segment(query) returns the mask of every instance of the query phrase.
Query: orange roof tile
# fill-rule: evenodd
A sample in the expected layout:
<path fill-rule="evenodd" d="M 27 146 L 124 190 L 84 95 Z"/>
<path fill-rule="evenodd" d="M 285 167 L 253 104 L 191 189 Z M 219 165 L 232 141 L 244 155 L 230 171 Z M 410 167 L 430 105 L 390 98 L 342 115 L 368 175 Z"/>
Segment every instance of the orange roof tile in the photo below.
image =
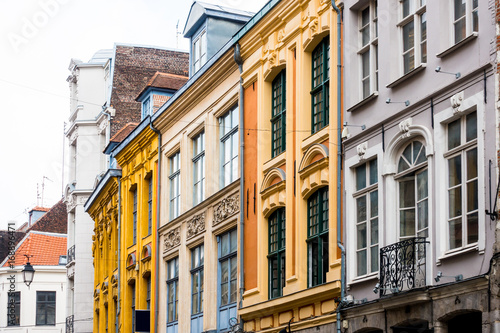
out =
<path fill-rule="evenodd" d="M 50 208 L 40 207 L 41 206 L 36 206 L 29 211 L 29 212 L 34 211 L 42 211 L 46 212 L 50 210 Z"/>
<path fill-rule="evenodd" d="M 33 266 L 38 265 L 58 265 L 60 255 L 66 255 L 67 251 L 67 239 L 65 234 L 56 234 L 42 233 L 34 231 L 28 232 L 28 234 L 19 245 L 15 253 L 14 266 L 21 266 L 26 264 L 27 260 L 25 254 L 32 256 L 29 261 Z M 4 267 L 8 267 L 12 262 L 7 260 L 3 266 Z"/>
<path fill-rule="evenodd" d="M 143 90 L 150 86 L 153 87 L 170 89 L 177 90 L 181 88 L 187 81 L 190 77 L 160 72 L 157 71 L 147 84 Z"/>
<path fill-rule="evenodd" d="M 137 127 L 138 123 L 128 123 L 115 134 L 110 140 L 110 142 L 120 142 L 124 140 L 133 130 Z"/>

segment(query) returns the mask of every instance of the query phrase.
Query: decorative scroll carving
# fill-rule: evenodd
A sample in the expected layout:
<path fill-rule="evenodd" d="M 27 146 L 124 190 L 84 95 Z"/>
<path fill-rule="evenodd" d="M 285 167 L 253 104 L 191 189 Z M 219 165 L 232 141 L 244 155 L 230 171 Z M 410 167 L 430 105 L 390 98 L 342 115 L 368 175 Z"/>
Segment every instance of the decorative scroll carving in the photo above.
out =
<path fill-rule="evenodd" d="M 88 199 L 90 197 L 86 196 L 79 196 L 78 199 L 77 203 L 81 205 L 84 205 Z"/>
<path fill-rule="evenodd" d="M 165 251 L 177 246 L 180 244 L 180 227 L 177 227 L 177 228 L 170 231 L 166 234 L 164 242 Z"/>
<path fill-rule="evenodd" d="M 201 213 L 203 214 L 195 215 L 187 224 L 187 237 L 188 239 L 193 237 L 202 232 L 205 230 L 205 213 Z"/>
<path fill-rule="evenodd" d="M 235 195 L 231 197 L 225 198 L 218 204 L 214 208 L 214 215 L 213 226 L 221 222 L 227 218 L 233 215 L 239 211 L 239 195 Z"/>
<path fill-rule="evenodd" d="M 462 106 L 462 104 L 464 100 L 464 93 L 463 91 L 453 95 L 450 99 L 451 105 L 455 114 L 459 113 L 463 111 Z"/>
<path fill-rule="evenodd" d="M 278 32 L 278 36 L 277 39 L 278 43 L 281 43 L 283 40 L 285 36 L 285 31 L 286 30 L 282 29 Z"/>
<path fill-rule="evenodd" d="M 65 198 L 66 203 L 67 207 L 67 211 L 70 212 L 74 210 L 76 206 L 76 200 L 74 195 L 70 195 Z"/>
<path fill-rule="evenodd" d="M 314 35 L 318 33 L 319 32 L 318 28 L 319 26 L 319 22 L 318 18 L 315 18 L 310 24 L 311 35 Z"/>
<path fill-rule="evenodd" d="M 367 150 L 368 144 L 368 142 L 363 142 L 357 146 L 357 153 L 359 157 L 360 162 L 366 158 L 364 157 Z"/>
<path fill-rule="evenodd" d="M 269 55 L 269 61 L 270 67 L 273 67 L 277 65 L 277 53 L 278 52 L 274 51 Z"/>
<path fill-rule="evenodd" d="M 400 132 L 401 132 L 403 138 L 408 137 L 410 136 L 409 132 L 410 128 L 411 125 L 412 127 L 412 118 L 409 118 L 399 123 Z"/>

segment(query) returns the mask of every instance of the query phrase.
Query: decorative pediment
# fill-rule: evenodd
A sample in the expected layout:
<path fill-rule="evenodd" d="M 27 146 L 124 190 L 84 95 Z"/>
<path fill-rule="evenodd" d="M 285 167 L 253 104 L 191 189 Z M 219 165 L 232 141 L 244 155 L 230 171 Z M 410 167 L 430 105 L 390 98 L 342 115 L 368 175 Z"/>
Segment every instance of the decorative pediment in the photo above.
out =
<path fill-rule="evenodd" d="M 265 217 L 268 217 L 273 211 L 279 207 L 285 206 L 286 202 L 286 174 L 282 169 L 278 168 L 273 168 L 266 174 L 262 183 L 261 188 L 261 195 L 263 203 L 263 207 L 262 210 Z"/>
<path fill-rule="evenodd" d="M 180 243 L 180 227 L 178 227 L 170 231 L 165 235 L 164 246 L 164 251 L 167 251 L 174 247 L 178 246 Z"/>
<path fill-rule="evenodd" d="M 214 206 L 214 214 L 213 225 L 216 225 L 239 212 L 239 195 L 233 195 L 233 196 L 225 198 L 220 202 Z"/>
<path fill-rule="evenodd" d="M 147 243 L 149 244 L 144 245 L 142 251 L 141 259 L 142 261 L 151 260 L 152 252 L 152 250 L 151 243 Z"/>
<path fill-rule="evenodd" d="M 304 199 L 306 198 L 318 188 L 329 184 L 329 172 L 328 168 L 329 164 L 329 151 L 327 147 L 321 144 L 312 144 L 305 153 L 299 165 L 299 170 L 298 172 L 301 179 L 301 193 Z"/>
<path fill-rule="evenodd" d="M 126 265 L 127 270 L 131 270 L 131 269 L 135 268 L 136 264 L 136 256 L 135 251 L 134 251 L 127 256 Z"/>
<path fill-rule="evenodd" d="M 189 239 L 205 231 L 205 213 L 201 213 L 203 214 L 195 215 L 189 222 L 188 220 L 187 225 L 186 238 Z"/>

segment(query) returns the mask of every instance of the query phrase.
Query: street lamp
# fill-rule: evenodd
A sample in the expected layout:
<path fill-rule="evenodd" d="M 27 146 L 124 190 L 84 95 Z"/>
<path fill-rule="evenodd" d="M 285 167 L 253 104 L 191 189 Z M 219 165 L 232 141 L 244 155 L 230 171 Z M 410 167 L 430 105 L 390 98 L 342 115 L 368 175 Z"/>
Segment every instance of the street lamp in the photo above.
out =
<path fill-rule="evenodd" d="M 27 262 L 22 271 L 23 275 L 24 283 L 29 287 L 33 280 L 34 275 L 35 271 L 32 265 L 30 264 L 29 259 L 29 258 L 33 256 L 25 255 L 27 259 Z"/>

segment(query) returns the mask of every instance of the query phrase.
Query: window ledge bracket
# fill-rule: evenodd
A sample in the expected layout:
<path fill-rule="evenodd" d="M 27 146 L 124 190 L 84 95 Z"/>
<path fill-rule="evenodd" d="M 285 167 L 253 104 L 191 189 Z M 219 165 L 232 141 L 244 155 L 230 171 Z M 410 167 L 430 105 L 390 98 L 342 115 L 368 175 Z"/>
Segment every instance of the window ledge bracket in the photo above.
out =
<path fill-rule="evenodd" d="M 442 58 L 453 52 L 457 49 L 470 42 L 478 37 L 478 33 L 477 32 L 473 32 L 473 33 L 462 40 L 460 42 L 456 43 L 450 47 L 440 53 L 436 54 L 437 59 L 438 58 Z"/>
<path fill-rule="evenodd" d="M 404 81 L 408 79 L 418 73 L 422 71 L 426 68 L 426 63 L 421 63 L 421 64 L 417 66 L 413 69 L 407 73 L 385 86 L 388 88 L 393 88 L 395 87 Z"/>
<path fill-rule="evenodd" d="M 375 99 L 379 96 L 378 91 L 374 91 L 374 92 L 354 105 L 347 109 L 347 112 L 351 112 L 357 109 Z"/>

